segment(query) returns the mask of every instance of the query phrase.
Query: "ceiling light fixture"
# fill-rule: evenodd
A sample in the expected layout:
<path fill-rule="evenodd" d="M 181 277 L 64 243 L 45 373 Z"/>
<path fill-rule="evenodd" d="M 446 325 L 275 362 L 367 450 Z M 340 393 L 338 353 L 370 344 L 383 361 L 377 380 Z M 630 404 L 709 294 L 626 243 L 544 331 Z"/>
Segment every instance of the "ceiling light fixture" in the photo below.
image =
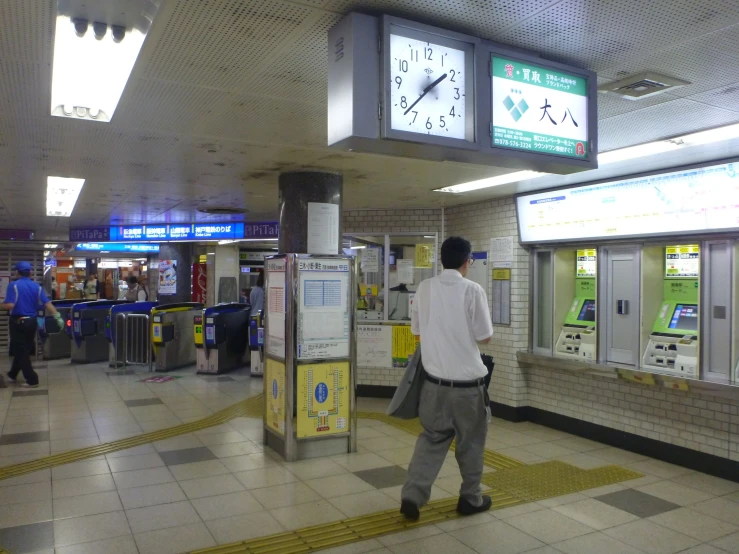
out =
<path fill-rule="evenodd" d="M 57 19 L 54 46 L 52 87 L 51 94 L 51 114 L 55 116 L 97 120 L 103 122 L 109 122 L 114 113 L 144 41 L 145 35 L 137 29 L 128 30 L 117 26 L 112 26 L 112 33 L 107 33 L 107 24 L 98 22 L 92 23 L 93 33 L 87 32 L 89 23 L 85 20 L 73 19 L 60 15 Z"/>
<path fill-rule="evenodd" d="M 435 190 L 435 192 L 456 193 L 463 193 L 493 187 L 542 176 L 548 174 L 528 170 L 524 170 L 470 182 L 450 186 Z"/>
<path fill-rule="evenodd" d="M 45 244 L 44 247 L 46 249 L 54 249 L 58 248 L 58 244 Z"/>
<path fill-rule="evenodd" d="M 362 249 L 366 249 L 366 245 L 357 245 L 355 246 L 350 246 L 349 249 L 356 250 Z"/>
<path fill-rule="evenodd" d="M 68 178 L 48 176 L 47 179 L 47 200 L 46 204 L 47 212 L 47 216 L 64 217 L 70 217 L 72 213 L 81 190 L 86 179 Z"/>

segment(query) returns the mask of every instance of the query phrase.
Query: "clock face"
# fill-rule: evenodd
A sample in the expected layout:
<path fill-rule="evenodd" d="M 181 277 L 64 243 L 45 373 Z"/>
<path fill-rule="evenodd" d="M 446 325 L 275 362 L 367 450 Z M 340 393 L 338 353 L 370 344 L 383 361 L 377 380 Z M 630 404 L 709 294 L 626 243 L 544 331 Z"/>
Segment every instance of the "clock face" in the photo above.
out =
<path fill-rule="evenodd" d="M 467 133 L 465 86 L 466 54 L 463 50 L 397 35 L 390 34 L 389 72 L 391 128 L 395 130 L 465 140 Z"/>

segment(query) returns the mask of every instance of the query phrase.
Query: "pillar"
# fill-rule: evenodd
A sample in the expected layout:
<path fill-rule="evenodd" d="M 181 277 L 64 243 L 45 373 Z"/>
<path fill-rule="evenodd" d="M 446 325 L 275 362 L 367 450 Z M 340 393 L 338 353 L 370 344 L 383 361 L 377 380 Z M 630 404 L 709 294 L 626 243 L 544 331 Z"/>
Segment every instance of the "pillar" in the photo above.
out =
<path fill-rule="evenodd" d="M 156 267 L 148 269 L 157 276 L 158 281 L 157 300 L 161 303 L 191 302 L 191 268 L 193 253 L 193 243 L 162 243 L 160 248 L 158 257 L 159 261 Z M 176 279 L 173 284 L 171 278 L 163 289 L 161 270 L 167 267 L 171 267 Z"/>
<path fill-rule="evenodd" d="M 239 258 L 239 247 L 235 244 L 228 244 L 215 246 L 214 274 L 215 282 L 215 303 L 234 302 L 238 302 L 240 297 L 239 280 L 240 275 Z"/>
<path fill-rule="evenodd" d="M 286 172 L 279 176 L 279 240 L 278 247 L 280 253 L 317 254 L 340 254 L 342 242 L 342 210 L 343 178 L 341 174 L 313 171 Z"/>

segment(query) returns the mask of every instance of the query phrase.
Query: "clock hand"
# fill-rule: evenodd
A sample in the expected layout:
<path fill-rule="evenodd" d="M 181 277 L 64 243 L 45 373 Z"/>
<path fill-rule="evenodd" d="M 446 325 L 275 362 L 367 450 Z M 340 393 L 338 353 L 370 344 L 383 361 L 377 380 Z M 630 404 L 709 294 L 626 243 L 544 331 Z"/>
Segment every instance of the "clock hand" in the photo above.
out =
<path fill-rule="evenodd" d="M 447 73 L 444 74 L 426 87 L 424 89 L 422 93 L 417 100 L 412 103 L 404 113 L 406 116 L 411 110 L 420 100 L 424 98 L 426 94 L 427 94 L 447 77 Z"/>

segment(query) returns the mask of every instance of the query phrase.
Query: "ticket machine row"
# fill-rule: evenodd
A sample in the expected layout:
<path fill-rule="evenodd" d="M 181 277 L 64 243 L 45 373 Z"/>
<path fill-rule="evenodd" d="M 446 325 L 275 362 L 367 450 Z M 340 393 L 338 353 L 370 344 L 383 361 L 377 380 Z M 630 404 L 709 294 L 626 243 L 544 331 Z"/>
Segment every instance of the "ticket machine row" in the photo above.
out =
<path fill-rule="evenodd" d="M 699 377 L 699 312 L 700 246 L 694 244 L 655 247 L 644 253 L 643 270 L 650 268 L 651 272 L 642 271 L 641 283 L 614 283 L 613 287 L 602 287 L 599 295 L 598 270 L 598 250 L 594 248 L 571 249 L 566 248 L 535 252 L 535 342 L 539 350 L 550 348 L 554 356 L 585 361 L 602 361 L 612 352 L 614 358 L 606 360 L 689 377 Z M 598 297 L 609 303 L 606 307 L 613 316 L 613 324 L 608 337 L 598 337 Z M 641 285 L 641 299 L 633 304 L 626 294 L 610 291 L 619 289 L 619 285 L 625 288 Z M 623 278 L 640 280 L 631 273 L 619 274 L 617 260 L 612 260 L 608 276 L 615 281 Z M 629 327 L 638 324 L 648 325 L 640 339 L 634 340 Z M 638 348 L 639 354 L 630 360 L 625 354 L 620 360 L 617 355 L 631 348 Z M 546 320 L 550 313 L 553 325 L 549 328 Z M 609 352 L 598 356 L 598 346 Z"/>
<path fill-rule="evenodd" d="M 149 362 L 155 371 L 167 371 L 195 364 L 199 374 L 218 374 L 251 365 L 251 375 L 263 375 L 263 333 L 261 312 L 252 314 L 249 305 L 233 303 L 223 304 L 207 308 L 198 303 L 185 303 L 161 305 L 155 302 L 97 301 L 82 302 L 71 300 L 60 300 L 52 302 L 65 323 L 65 329 L 59 329 L 55 319 L 39 312 L 39 333 L 44 359 L 60 359 L 69 357 L 73 363 L 90 363 L 108 360 L 112 366 Z"/>

